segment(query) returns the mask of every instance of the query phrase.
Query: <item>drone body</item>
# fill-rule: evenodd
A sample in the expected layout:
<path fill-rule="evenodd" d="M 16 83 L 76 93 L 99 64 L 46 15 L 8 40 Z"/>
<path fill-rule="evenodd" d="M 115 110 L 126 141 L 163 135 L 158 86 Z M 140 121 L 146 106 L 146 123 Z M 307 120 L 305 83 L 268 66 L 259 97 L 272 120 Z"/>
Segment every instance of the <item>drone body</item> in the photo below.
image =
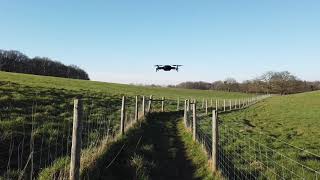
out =
<path fill-rule="evenodd" d="M 179 67 L 183 65 L 155 65 L 156 69 L 156 73 L 157 72 L 160 70 L 167 71 L 176 70 L 178 72 L 179 71 Z"/>

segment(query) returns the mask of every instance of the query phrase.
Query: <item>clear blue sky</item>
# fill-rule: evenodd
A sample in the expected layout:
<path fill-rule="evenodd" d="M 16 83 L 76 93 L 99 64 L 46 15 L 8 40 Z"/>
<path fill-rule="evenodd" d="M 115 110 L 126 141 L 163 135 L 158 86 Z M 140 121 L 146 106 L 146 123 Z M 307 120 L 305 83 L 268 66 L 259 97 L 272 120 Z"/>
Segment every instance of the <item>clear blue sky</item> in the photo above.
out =
<path fill-rule="evenodd" d="M 75 0 L 56 0 L 52 1 L 36 0 L 19 1 L 15 0 L 0 0 L 0 49 L 12 49 L 21 51 L 31 57 L 38 55 L 52 58 L 67 64 L 75 64 L 85 69 L 93 80 L 128 83 L 150 83 L 167 84 L 190 80 L 213 81 L 233 77 L 240 81 L 253 78 L 258 75 L 270 70 L 278 71 L 287 70 L 303 79 L 312 80 L 320 80 L 320 0 L 314 0 L 146 0 L 103 0 L 99 1 Z M 185 64 L 181 72 L 158 73 L 154 72 L 153 64 Z"/>

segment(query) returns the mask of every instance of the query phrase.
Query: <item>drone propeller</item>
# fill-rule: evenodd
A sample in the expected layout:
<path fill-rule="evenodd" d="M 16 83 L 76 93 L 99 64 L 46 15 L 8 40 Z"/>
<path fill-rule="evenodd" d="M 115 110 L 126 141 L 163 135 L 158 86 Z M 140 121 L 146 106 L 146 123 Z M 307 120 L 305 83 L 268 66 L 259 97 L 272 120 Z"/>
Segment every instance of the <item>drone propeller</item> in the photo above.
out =
<path fill-rule="evenodd" d="M 175 69 L 178 73 L 179 71 L 179 67 L 184 66 L 182 65 L 171 65 L 177 67 Z"/>

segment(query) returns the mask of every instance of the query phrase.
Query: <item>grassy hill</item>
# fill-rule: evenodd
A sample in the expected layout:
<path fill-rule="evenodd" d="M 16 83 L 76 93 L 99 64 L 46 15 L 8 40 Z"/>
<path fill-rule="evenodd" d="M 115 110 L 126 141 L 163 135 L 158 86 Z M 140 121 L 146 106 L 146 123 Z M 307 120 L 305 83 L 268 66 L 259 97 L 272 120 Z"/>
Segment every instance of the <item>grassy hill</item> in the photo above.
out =
<path fill-rule="evenodd" d="M 106 130 L 101 128 L 101 122 L 105 124 L 109 123 L 108 128 L 112 130 L 111 133 L 116 133 L 119 128 L 121 97 L 123 95 L 129 96 L 127 104 L 133 108 L 134 101 L 133 95 L 153 95 L 157 98 L 164 96 L 176 103 L 177 97 L 184 98 L 194 98 L 199 99 L 206 98 L 233 99 L 254 96 L 250 94 L 221 92 L 217 91 L 210 91 L 192 90 L 168 88 L 156 88 L 109 83 L 40 76 L 12 73 L 0 72 L 0 144 L 1 148 L 0 153 L 0 178 L 5 175 L 5 179 L 11 177 L 14 179 L 18 177 L 28 160 L 32 139 L 34 142 L 34 148 L 36 152 L 34 155 L 34 176 L 38 173 L 45 167 L 49 166 L 59 158 L 63 157 L 67 154 L 71 144 L 70 128 L 72 124 L 73 104 L 73 99 L 79 97 L 83 98 L 86 123 L 83 128 L 86 130 L 86 137 L 83 143 L 83 148 L 89 148 L 96 145 L 96 139 L 105 135 Z M 133 109 L 128 108 L 128 113 L 132 115 Z M 27 171 L 31 168 L 27 166 Z M 100 131 L 95 130 L 99 128 Z"/>
<path fill-rule="evenodd" d="M 185 98 L 191 98 L 191 97 L 199 99 L 206 98 L 234 98 L 249 97 L 254 95 L 249 94 L 239 93 L 232 93 L 220 91 L 191 90 L 189 89 L 167 88 L 150 87 L 136 86 L 131 85 L 110 83 L 71 79 L 51 77 L 33 75 L 13 73 L 0 72 L 0 81 L 6 81 L 36 88 L 39 87 L 44 88 L 48 88 L 61 89 L 75 91 L 88 91 L 98 93 L 108 94 L 109 95 L 122 94 L 134 96 L 137 95 L 153 95 L 159 97 L 164 96 L 168 98 L 174 98 L 178 97 Z"/>

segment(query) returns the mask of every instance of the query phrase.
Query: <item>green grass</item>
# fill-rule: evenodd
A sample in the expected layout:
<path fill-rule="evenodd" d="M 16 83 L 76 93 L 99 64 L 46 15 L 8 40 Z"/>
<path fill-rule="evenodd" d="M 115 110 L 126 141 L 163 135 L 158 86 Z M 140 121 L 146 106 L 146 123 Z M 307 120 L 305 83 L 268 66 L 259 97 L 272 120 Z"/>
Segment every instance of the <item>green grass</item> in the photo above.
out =
<path fill-rule="evenodd" d="M 320 91 L 315 92 L 305 93 L 286 96 L 274 96 L 244 110 L 223 114 L 220 117 L 220 141 L 227 156 L 231 157 L 232 161 L 242 172 L 251 174 L 256 172 L 260 172 L 260 178 L 277 179 L 281 177 L 288 178 L 295 178 L 299 175 L 308 179 L 315 179 L 315 173 L 301 168 L 298 163 L 302 164 L 318 171 L 320 170 L 320 156 L 315 156 L 320 154 L 320 143 L 319 139 L 320 135 Z M 202 123 L 201 127 L 210 134 L 211 128 L 210 119 Z M 276 177 L 273 172 L 282 175 Z M 296 147 L 304 149 L 299 151 Z M 238 158 L 242 156 L 245 160 Z"/>
<path fill-rule="evenodd" d="M 0 153 L 2 158 L 0 160 L 0 176 L 4 175 L 7 168 L 10 150 L 13 149 L 9 172 L 6 177 L 15 179 L 25 164 L 30 153 L 30 149 L 29 145 L 31 138 L 31 133 L 34 138 L 36 153 L 34 159 L 34 170 L 35 177 L 45 167 L 49 166 L 60 167 L 65 155 L 70 149 L 70 130 L 72 121 L 73 107 L 73 98 L 83 98 L 85 115 L 85 129 L 91 128 L 99 125 L 96 120 L 104 121 L 111 120 L 112 132 L 116 132 L 119 128 L 119 121 L 121 101 L 121 96 L 125 95 L 128 96 L 128 112 L 132 117 L 134 100 L 133 96 L 138 95 L 154 95 L 157 99 L 163 96 L 172 101 L 167 101 L 171 104 L 166 106 L 166 110 L 174 110 L 177 97 L 184 98 L 195 98 L 199 100 L 203 98 L 232 98 L 251 97 L 251 94 L 219 92 L 220 91 L 210 91 L 192 90 L 168 88 L 156 88 L 109 83 L 98 82 L 41 76 L 14 73 L 0 72 L 0 144 L 1 148 Z M 88 132 L 84 141 L 85 147 L 91 147 L 96 138 L 104 135 L 106 130 Z M 155 103 L 154 108 L 159 110 L 160 104 Z M 56 166 L 51 164 L 58 159 Z M 26 167 L 28 171 L 31 167 Z M 29 176 L 27 172 L 24 176 Z M 42 153 L 38 153 L 41 149 Z"/>
<path fill-rule="evenodd" d="M 222 179 L 220 174 L 216 173 L 214 177 L 214 175 L 211 168 L 210 167 L 208 159 L 208 156 L 201 147 L 201 144 L 197 143 L 198 142 L 193 141 L 191 133 L 185 127 L 184 123 L 181 120 L 178 125 L 178 128 L 179 136 L 182 140 L 184 144 L 186 150 L 187 158 L 191 160 L 195 166 L 196 168 L 195 176 L 202 179 L 208 179 L 206 180 L 215 179 Z"/>
<path fill-rule="evenodd" d="M 275 96 L 266 100 L 265 101 L 240 112 L 235 112 L 221 116 L 225 124 L 234 128 L 239 131 L 245 131 L 251 134 L 259 133 L 265 135 L 273 137 L 279 140 L 284 141 L 312 152 L 320 155 L 320 143 L 319 139 L 320 135 L 320 91 L 315 92 L 299 94 L 287 96 Z"/>

